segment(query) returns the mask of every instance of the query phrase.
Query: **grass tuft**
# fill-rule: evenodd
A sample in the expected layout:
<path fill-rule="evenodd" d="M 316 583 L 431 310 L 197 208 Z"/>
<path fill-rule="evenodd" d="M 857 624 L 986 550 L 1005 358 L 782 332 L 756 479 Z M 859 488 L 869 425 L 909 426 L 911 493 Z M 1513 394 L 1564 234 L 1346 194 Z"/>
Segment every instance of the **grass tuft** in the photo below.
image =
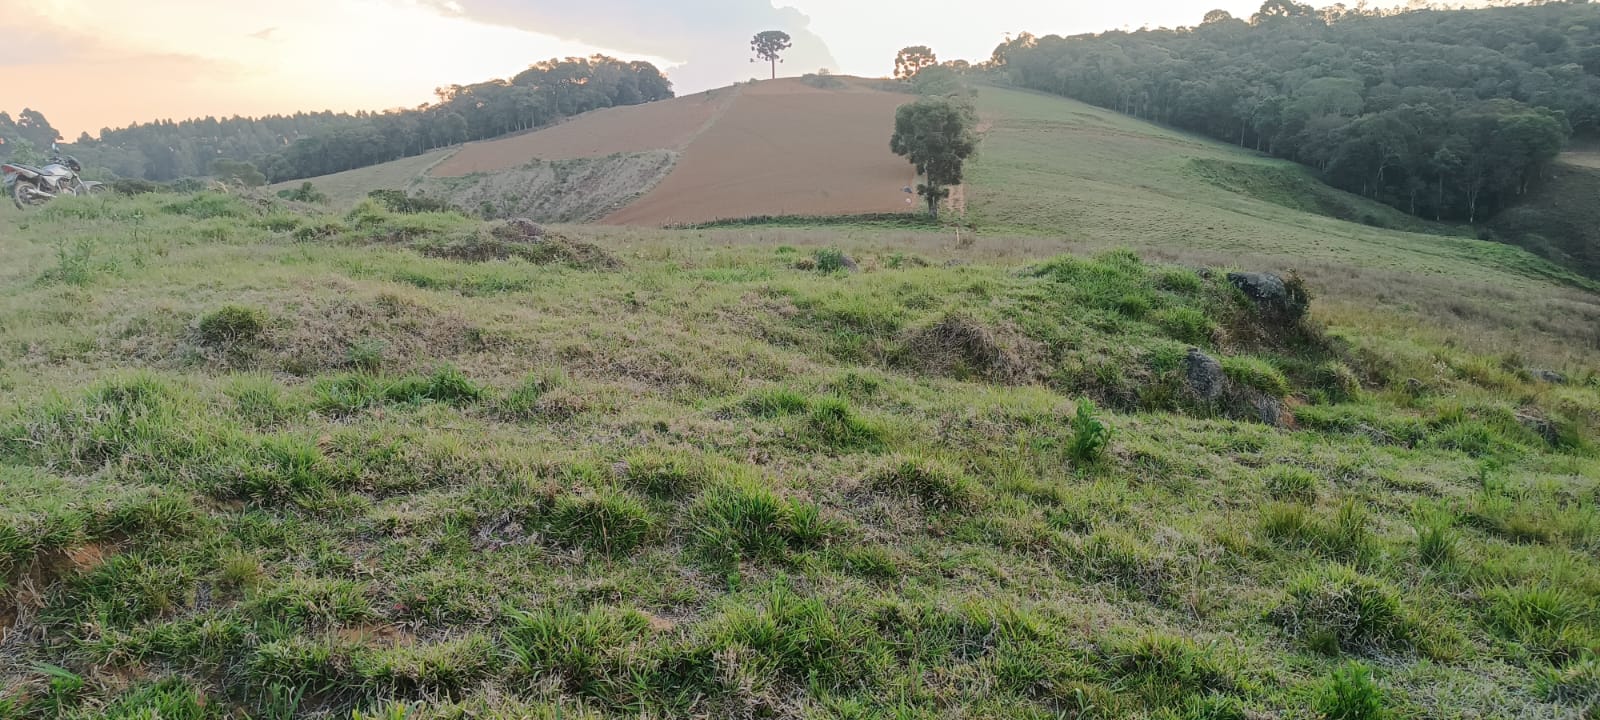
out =
<path fill-rule="evenodd" d="M 1597 610 L 1593 598 L 1564 587 L 1544 586 L 1496 588 L 1486 593 L 1488 627 L 1500 636 L 1517 644 L 1527 654 L 1546 662 L 1561 665 L 1600 651 L 1600 634 L 1596 633 L 1593 621 Z"/>
<path fill-rule="evenodd" d="M 1347 652 L 1366 653 L 1410 648 L 1416 642 L 1416 626 L 1394 589 L 1347 566 L 1333 565 L 1304 573 L 1290 584 L 1287 602 L 1271 613 L 1272 619 L 1289 633 L 1314 650 L 1328 654 Z"/>
<path fill-rule="evenodd" d="M 971 512 L 981 506 L 983 499 L 981 488 L 964 474 L 936 460 L 918 457 L 907 457 L 892 461 L 872 474 L 868 480 L 868 485 L 877 491 L 888 495 L 915 499 L 925 510 L 938 512 L 949 511 Z"/>
<path fill-rule="evenodd" d="M 701 494 L 690 511 L 696 545 L 713 560 L 783 560 L 791 549 L 802 550 L 820 545 L 831 532 L 816 506 L 783 499 L 767 488 L 745 478 L 714 486 Z"/>
<path fill-rule="evenodd" d="M 586 548 L 610 555 L 626 554 L 643 545 L 650 537 L 658 522 L 653 514 L 640 500 L 624 492 L 604 489 L 575 495 L 564 495 L 557 499 L 551 515 L 551 532 L 554 537 L 567 544 Z"/>
<path fill-rule="evenodd" d="M 813 402 L 806 416 L 805 428 L 808 436 L 825 448 L 842 452 L 865 451 L 880 451 L 885 447 L 884 432 L 880 425 L 857 414 L 846 399 L 838 397 L 828 397 Z"/>
<path fill-rule="evenodd" d="M 1303 468 L 1281 465 L 1268 468 L 1265 472 L 1265 481 L 1268 493 L 1273 499 L 1281 501 L 1292 501 L 1310 504 L 1315 502 L 1318 496 L 1318 479 L 1316 475 Z"/>
<path fill-rule="evenodd" d="M 265 332 L 268 324 L 267 314 L 260 309 L 234 305 L 228 305 L 201 316 L 197 326 L 200 342 L 205 345 L 217 348 L 234 347 L 257 343 Z"/>
<path fill-rule="evenodd" d="M 1377 685 L 1368 666 L 1359 662 L 1351 662 L 1337 669 L 1319 689 L 1315 702 L 1315 708 L 1323 720 L 1383 720 L 1390 717 L 1385 705 L 1382 691 Z"/>

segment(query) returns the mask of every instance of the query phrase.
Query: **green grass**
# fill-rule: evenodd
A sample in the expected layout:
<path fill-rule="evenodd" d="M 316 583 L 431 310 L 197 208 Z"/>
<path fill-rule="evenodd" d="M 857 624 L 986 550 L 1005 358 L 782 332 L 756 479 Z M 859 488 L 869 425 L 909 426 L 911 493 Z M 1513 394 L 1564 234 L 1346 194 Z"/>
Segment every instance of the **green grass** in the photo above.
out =
<path fill-rule="evenodd" d="M 1109 717 L 1138 719 L 1276 717 L 1578 717 L 1595 700 L 1600 538 L 1599 384 L 1593 350 L 1570 325 L 1595 298 L 1440 238 L 1349 226 L 1206 186 L 1145 145 L 1213 155 L 1224 150 L 1109 116 L 1076 117 L 1060 102 L 997 90 L 979 95 L 1002 111 L 975 174 L 974 214 L 1015 210 L 1015 237 L 956 247 L 940 229 L 762 227 L 670 231 L 554 227 L 617 258 L 606 266 L 432 257 L 430 249 L 486 230 L 458 214 L 404 218 L 366 207 L 356 217 L 203 195 L 71 200 L 0 220 L 0 588 L 2 717 Z M 994 197 L 997 167 L 1031 157 L 1004 145 L 1007 132 L 1043 142 L 1064 125 L 1128 147 L 1124 173 Z M 1261 269 L 1303 249 L 1317 261 L 1309 323 L 1273 324 L 1225 281 L 1228 268 Z M 1231 385 L 1280 401 L 1286 417 L 1272 427 L 1250 408 L 1196 400 L 1185 376 L 1191 346 L 1219 360 Z M 1207 261 L 1138 216 L 1201 201 L 1233 207 L 1177 225 L 1228 259 Z M 1094 142 L 1035 151 L 1063 172 L 1110 160 Z M 823 273 L 794 267 L 824 249 L 848 254 L 861 271 Z M 1077 253 L 1039 234 L 1052 227 L 1084 235 Z M 1561 369 L 1569 384 L 1537 382 L 1534 367 Z M 1488 287 L 1493 313 L 1459 298 Z M 1095 217 L 1058 223 L 1073 207 Z"/>

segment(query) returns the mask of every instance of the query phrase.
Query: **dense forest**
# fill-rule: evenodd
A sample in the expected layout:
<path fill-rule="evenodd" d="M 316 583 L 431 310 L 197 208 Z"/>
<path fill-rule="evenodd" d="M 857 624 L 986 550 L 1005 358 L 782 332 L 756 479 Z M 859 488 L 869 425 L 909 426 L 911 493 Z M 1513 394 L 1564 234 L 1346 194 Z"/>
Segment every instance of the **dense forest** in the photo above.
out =
<path fill-rule="evenodd" d="M 1058 94 L 1260 150 L 1317 168 L 1331 184 L 1427 218 L 1476 222 L 1488 218 L 1526 191 L 1558 154 L 1571 134 L 1600 134 L 1600 4 L 1564 3 L 1478 10 L 1424 10 L 1391 14 L 1336 7 L 1320 10 L 1288 0 L 1269 0 L 1254 17 L 1239 20 L 1220 10 L 1207 14 L 1199 27 L 1064 37 L 1022 35 L 998 47 L 992 61 L 995 71 L 1019 86 Z"/>
<path fill-rule="evenodd" d="M 213 174 L 219 161 L 232 173 L 249 162 L 270 182 L 318 176 L 420 154 L 436 148 L 543 126 L 573 115 L 601 108 L 642 103 L 673 97 L 671 84 L 653 64 L 597 57 L 543 61 L 510 79 L 437 89 L 437 101 L 417 108 L 373 113 L 305 113 L 257 118 L 166 120 L 101 131 L 96 139 L 85 133 L 68 149 L 88 166 L 105 169 L 119 176 L 162 181 Z M 45 147 L 59 135 L 40 112 L 25 109 L 15 120 L 0 112 L 0 158 Z"/>

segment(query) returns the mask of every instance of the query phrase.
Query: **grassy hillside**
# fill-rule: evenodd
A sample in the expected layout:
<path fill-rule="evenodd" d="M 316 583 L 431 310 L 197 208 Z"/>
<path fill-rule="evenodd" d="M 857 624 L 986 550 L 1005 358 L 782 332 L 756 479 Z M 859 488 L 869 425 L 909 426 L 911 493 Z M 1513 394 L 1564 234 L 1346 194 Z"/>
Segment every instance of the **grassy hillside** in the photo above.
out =
<path fill-rule="evenodd" d="M 365 197 L 374 189 L 411 189 L 423 181 L 425 172 L 454 153 L 457 149 L 449 148 L 417 156 L 368 167 L 310 179 L 315 187 L 329 197 L 331 204 L 347 208 Z M 273 192 L 300 187 L 307 180 L 300 180 L 269 186 L 268 190 Z"/>
<path fill-rule="evenodd" d="M 1566 162 L 1553 167 L 1549 174 L 1523 201 L 1501 213 L 1490 225 L 1498 239 L 1521 247 L 1592 277 L 1600 277 L 1600 208 L 1596 205 L 1600 194 L 1600 156 L 1592 153 L 1573 153 L 1565 157 Z"/>
<path fill-rule="evenodd" d="M 1375 228 L 1305 213 L 1257 185 L 1195 171 L 1194 161 L 1256 162 L 1227 149 L 1018 92 L 984 92 L 990 128 L 968 195 L 979 235 L 906 225 L 658 230 L 486 223 L 453 214 L 396 215 L 369 204 L 337 209 L 214 194 L 68 199 L 28 215 L 0 208 L 0 601 L 0 718 L 782 717 L 787 718 L 1583 718 L 1600 702 L 1600 301 L 1548 265 L 1499 244 Z M 1309 315 L 1261 306 L 1229 284 L 1227 270 L 1301 269 L 1312 294 Z"/>
<path fill-rule="evenodd" d="M 1188 264 L 1234 264 L 1243 256 L 1259 267 L 1298 272 L 1340 312 L 1355 317 L 1380 308 L 1393 317 L 1413 318 L 1421 327 L 1445 325 L 1486 352 L 1517 352 L 1539 345 L 1545 354 L 1592 353 L 1600 344 L 1600 308 L 1595 305 L 1595 283 L 1520 248 L 1470 237 L 1436 234 L 1444 230 L 1406 217 L 1385 206 L 1322 186 L 1297 166 L 1051 95 L 999 88 L 983 88 L 977 99 L 987 128 L 979 154 L 968 173 L 968 216 L 988 244 L 1089 250 L 1128 247 L 1145 255 Z M 1325 214 L 1330 207 L 1358 221 L 1352 222 Z M 1369 218 L 1398 230 L 1358 222 Z"/>

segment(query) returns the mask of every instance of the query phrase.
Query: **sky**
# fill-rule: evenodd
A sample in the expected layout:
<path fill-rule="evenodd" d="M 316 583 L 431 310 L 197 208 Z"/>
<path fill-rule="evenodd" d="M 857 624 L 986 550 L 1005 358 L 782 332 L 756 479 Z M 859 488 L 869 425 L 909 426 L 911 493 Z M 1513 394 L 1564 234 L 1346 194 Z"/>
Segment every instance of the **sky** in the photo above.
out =
<path fill-rule="evenodd" d="M 165 118 L 270 114 L 329 109 L 347 111 L 414 107 L 432 100 L 434 88 L 509 76 L 542 59 L 599 53 L 653 62 L 666 71 L 680 93 L 691 93 L 766 74 L 767 68 L 750 63 L 749 38 L 759 31 L 780 28 L 795 37 L 779 75 L 798 75 L 824 68 L 837 73 L 871 76 L 889 75 L 896 50 L 911 44 L 929 45 L 944 59 L 985 60 L 1008 33 L 1069 34 L 1120 28 L 1195 25 L 1209 9 L 1220 8 L 1248 17 L 1260 0 L 1123 0 L 1114 3 L 1071 0 L 928 0 L 912 4 L 879 0 L 227 0 L 0 0 L 0 111 L 41 110 L 70 141 L 82 132 Z"/>

